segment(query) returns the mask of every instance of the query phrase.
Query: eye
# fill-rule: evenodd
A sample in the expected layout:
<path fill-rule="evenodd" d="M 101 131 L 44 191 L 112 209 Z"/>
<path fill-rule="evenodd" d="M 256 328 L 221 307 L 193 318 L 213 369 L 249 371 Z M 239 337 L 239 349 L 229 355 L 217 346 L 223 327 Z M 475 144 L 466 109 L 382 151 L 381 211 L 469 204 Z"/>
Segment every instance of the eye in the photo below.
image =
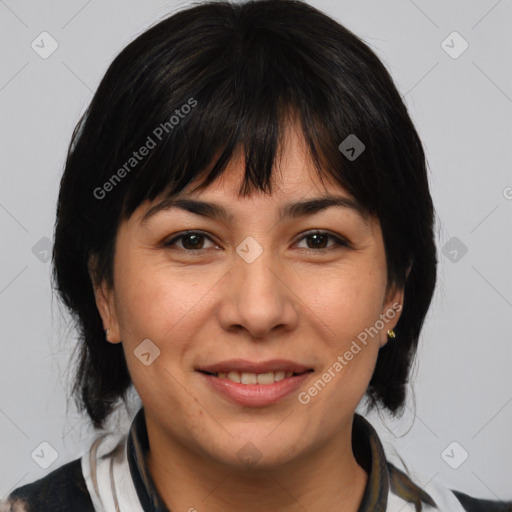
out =
<path fill-rule="evenodd" d="M 350 248 L 351 244 L 346 240 L 340 237 L 333 235 L 328 232 L 316 230 L 305 234 L 299 241 L 307 240 L 311 240 L 311 247 L 303 248 L 306 252 L 315 253 L 324 253 L 340 247 L 345 247 Z M 325 246 L 329 239 L 334 240 L 334 244 L 330 246 Z"/>
<path fill-rule="evenodd" d="M 352 244 L 343 238 L 332 234 L 328 232 L 316 230 L 305 234 L 299 239 L 299 243 L 304 240 L 312 242 L 305 248 L 300 249 L 310 253 L 324 253 L 340 247 L 345 247 L 350 248 Z M 213 247 L 219 248 L 207 235 L 199 231 L 189 231 L 176 236 L 168 241 L 164 242 L 164 247 L 176 247 L 180 250 L 190 253 L 196 253 L 209 247 L 204 247 L 205 241 L 210 241 Z M 334 245 L 326 246 L 329 239 L 334 240 Z"/>
<path fill-rule="evenodd" d="M 213 245 L 213 241 L 207 236 L 201 232 L 197 231 L 189 231 L 181 234 L 168 241 L 164 242 L 164 246 L 167 247 L 177 246 L 179 250 L 180 249 L 190 253 L 200 251 L 201 249 L 205 249 L 204 245 L 204 241 L 209 240 Z M 181 242 L 181 247 L 177 244 Z M 216 248 L 217 246 L 214 244 Z"/>

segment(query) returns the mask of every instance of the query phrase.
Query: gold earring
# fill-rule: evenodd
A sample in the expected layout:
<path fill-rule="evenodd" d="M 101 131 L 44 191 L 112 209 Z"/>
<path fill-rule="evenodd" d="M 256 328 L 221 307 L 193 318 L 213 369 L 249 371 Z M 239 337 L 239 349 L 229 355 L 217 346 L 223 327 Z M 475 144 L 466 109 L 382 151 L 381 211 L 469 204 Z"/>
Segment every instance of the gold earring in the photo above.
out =
<path fill-rule="evenodd" d="M 387 334 L 388 338 L 393 339 L 397 338 L 396 337 L 396 335 L 393 329 L 391 329 L 387 331 Z"/>

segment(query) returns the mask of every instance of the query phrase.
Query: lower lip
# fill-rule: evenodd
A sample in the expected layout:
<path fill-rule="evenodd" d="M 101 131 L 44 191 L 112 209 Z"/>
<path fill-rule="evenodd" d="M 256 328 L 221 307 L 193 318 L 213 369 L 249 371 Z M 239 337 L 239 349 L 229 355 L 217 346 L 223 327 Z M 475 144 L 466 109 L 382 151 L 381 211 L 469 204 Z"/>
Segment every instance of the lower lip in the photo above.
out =
<path fill-rule="evenodd" d="M 243 384 L 234 382 L 226 378 L 221 378 L 211 375 L 199 372 L 215 390 L 239 405 L 248 406 L 263 406 L 272 404 L 277 402 L 288 395 L 298 390 L 303 383 L 313 372 L 307 372 L 281 380 L 272 384 Z"/>

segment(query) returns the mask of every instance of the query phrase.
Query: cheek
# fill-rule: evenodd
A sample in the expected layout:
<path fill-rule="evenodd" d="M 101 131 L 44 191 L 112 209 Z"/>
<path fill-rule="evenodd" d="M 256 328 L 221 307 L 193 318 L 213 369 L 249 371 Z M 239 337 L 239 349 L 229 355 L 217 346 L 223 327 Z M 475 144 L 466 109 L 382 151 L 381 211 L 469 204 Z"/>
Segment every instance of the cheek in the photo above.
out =
<path fill-rule="evenodd" d="M 341 348 L 344 344 L 356 338 L 359 333 L 374 325 L 380 314 L 386 287 L 385 274 L 376 270 L 354 266 L 345 268 L 336 273 L 313 276 L 305 282 L 303 290 L 304 303 L 325 325 L 328 336 L 326 340 Z"/>
<path fill-rule="evenodd" d="M 197 277 L 179 275 L 163 265 L 151 264 L 141 258 L 125 258 L 119 261 L 116 285 L 116 307 L 125 356 L 129 372 L 135 387 L 144 404 L 149 407 L 157 408 L 163 403 L 168 403 L 176 410 L 181 409 L 180 402 L 187 402 L 187 396 L 182 394 L 180 382 L 184 382 L 184 370 L 187 366 L 187 355 L 192 345 L 191 341 L 202 324 L 198 319 L 198 315 L 204 308 L 207 301 L 208 282 L 199 284 Z M 143 353 L 137 348 L 148 338 L 160 351 L 156 359 L 147 366 L 136 355 Z M 181 411 L 181 417 L 187 417 L 187 411 Z"/>
<path fill-rule="evenodd" d="M 373 373 L 379 350 L 380 334 L 374 330 L 380 314 L 386 287 L 386 273 L 379 266 L 373 267 L 369 264 L 347 267 L 333 275 L 311 282 L 304 289 L 312 299 L 310 303 L 317 325 L 325 333 L 317 347 L 317 351 L 322 347 L 322 368 L 318 376 L 319 382 L 307 391 L 318 397 L 316 406 L 345 410 L 355 408 L 364 394 Z"/>
<path fill-rule="evenodd" d="M 148 338 L 167 352 L 177 353 L 187 344 L 187 340 L 201 324 L 200 317 L 211 301 L 214 294 L 211 290 L 219 279 L 203 272 L 198 279 L 199 271 L 190 268 L 181 270 L 173 269 L 161 262 L 153 263 L 149 257 L 136 254 L 125 258 L 118 263 L 118 277 L 116 283 L 116 306 L 123 342 L 132 348 L 143 340 Z"/>

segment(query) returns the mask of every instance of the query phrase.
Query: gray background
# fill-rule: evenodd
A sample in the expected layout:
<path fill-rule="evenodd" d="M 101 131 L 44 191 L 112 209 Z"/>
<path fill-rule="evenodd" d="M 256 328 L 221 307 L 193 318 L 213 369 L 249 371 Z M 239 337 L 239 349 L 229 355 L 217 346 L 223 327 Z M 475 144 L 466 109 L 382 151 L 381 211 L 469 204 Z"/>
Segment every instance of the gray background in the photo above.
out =
<path fill-rule="evenodd" d="M 512 92 L 510 59 L 512 5 L 510 0 L 460 1 L 381 0 L 355 1 L 317 0 L 310 2 L 336 18 L 369 43 L 389 69 L 405 99 L 426 148 L 431 174 L 432 192 L 438 215 L 439 283 L 424 330 L 415 367 L 414 398 L 410 394 L 406 414 L 399 421 L 373 414 L 368 418 L 379 431 L 391 461 L 399 463 L 395 453 L 400 454 L 420 485 L 427 490 L 433 481 L 489 499 L 512 499 L 512 370 L 512 280 L 512 187 L 511 158 Z M 52 235 L 58 185 L 71 132 L 114 56 L 148 25 L 188 3 L 157 1 L 46 1 L 0 0 L 2 59 L 0 86 L 2 158 L 1 166 L 0 217 L 2 244 L 0 274 L 1 341 L 0 396 L 0 496 L 79 456 L 94 433 L 67 398 L 70 358 L 75 342 L 74 333 L 50 287 L 50 264 L 46 261 Z M 58 49 L 45 60 L 31 48 L 32 41 L 47 50 L 51 47 L 44 30 L 58 42 Z M 48 442 L 59 456 L 46 470 L 39 466 L 51 462 L 53 450 L 40 442 Z M 470 46 L 455 59 L 465 43 L 451 32 L 457 31 Z M 119 417 L 123 429 L 130 416 Z M 470 455 L 462 464 L 464 450 Z"/>

